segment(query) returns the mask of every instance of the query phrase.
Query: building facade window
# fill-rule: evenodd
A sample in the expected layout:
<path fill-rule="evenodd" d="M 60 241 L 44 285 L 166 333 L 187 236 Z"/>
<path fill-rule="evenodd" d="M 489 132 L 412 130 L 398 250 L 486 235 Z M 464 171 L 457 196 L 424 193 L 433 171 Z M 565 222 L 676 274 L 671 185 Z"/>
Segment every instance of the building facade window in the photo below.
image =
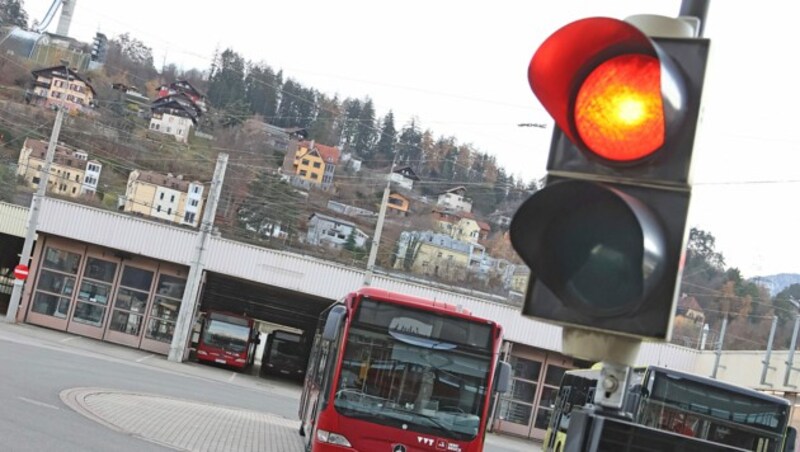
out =
<path fill-rule="evenodd" d="M 54 248 L 48 247 L 45 251 L 41 271 L 37 284 L 31 311 L 62 319 L 67 317 L 75 285 L 76 276 L 80 265 L 81 255 Z"/>
<path fill-rule="evenodd" d="M 154 276 L 154 272 L 130 266 L 124 266 L 119 288 L 115 299 L 110 328 L 112 330 L 135 336 L 139 335 L 142 324 L 142 319 L 146 308 L 150 290 Z"/>
<path fill-rule="evenodd" d="M 95 258 L 89 256 L 84 270 L 83 277 L 78 294 L 73 320 L 97 327 L 101 327 L 104 319 L 107 306 L 111 296 L 112 286 L 117 267 L 116 263 Z"/>
<path fill-rule="evenodd" d="M 171 342 L 186 283 L 186 279 L 168 275 L 160 275 L 155 297 L 150 312 L 150 318 L 145 332 L 146 337 L 154 340 L 167 343 Z"/>

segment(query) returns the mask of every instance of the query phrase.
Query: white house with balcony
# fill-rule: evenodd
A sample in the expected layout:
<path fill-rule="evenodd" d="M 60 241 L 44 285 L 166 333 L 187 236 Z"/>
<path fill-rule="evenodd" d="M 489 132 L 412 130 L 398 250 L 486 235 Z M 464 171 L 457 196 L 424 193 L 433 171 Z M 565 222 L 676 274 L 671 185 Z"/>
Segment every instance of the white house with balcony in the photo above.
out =
<path fill-rule="evenodd" d="M 437 205 L 446 209 L 458 212 L 471 212 L 472 206 L 472 200 L 466 197 L 466 188 L 462 186 L 458 186 L 446 191 L 446 192 L 440 194 L 437 200 Z"/>
<path fill-rule="evenodd" d="M 357 248 L 364 248 L 370 237 L 358 228 L 354 223 L 340 219 L 317 213 L 313 213 L 309 219 L 306 239 L 308 244 L 315 245 L 324 245 L 339 249 L 343 248 L 352 234 L 354 238 L 354 246 Z"/>

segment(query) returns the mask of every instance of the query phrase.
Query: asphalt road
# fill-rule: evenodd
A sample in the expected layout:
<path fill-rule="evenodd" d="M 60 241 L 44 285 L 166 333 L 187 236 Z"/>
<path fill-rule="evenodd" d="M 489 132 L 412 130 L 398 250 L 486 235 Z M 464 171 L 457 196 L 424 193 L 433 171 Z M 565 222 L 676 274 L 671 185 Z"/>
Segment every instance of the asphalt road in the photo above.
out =
<path fill-rule="evenodd" d="M 296 419 L 297 399 L 286 395 L 276 394 L 222 382 L 193 377 L 118 359 L 70 349 L 25 342 L 19 339 L 10 342 L 0 337 L 0 450 L 7 451 L 152 451 L 166 449 L 114 431 L 92 421 L 64 406 L 59 397 L 61 390 L 77 387 L 98 387 L 137 391 L 273 413 L 291 419 Z"/>
<path fill-rule="evenodd" d="M 0 451 L 162 451 L 171 449 L 111 429 L 80 414 L 64 404 L 59 395 L 64 389 L 81 388 L 103 388 L 159 395 L 273 414 L 293 421 L 297 419 L 297 411 L 300 389 L 297 383 L 261 379 L 223 369 L 192 363 L 176 364 L 150 353 L 26 325 L 8 325 L 0 322 Z M 495 435 L 488 435 L 485 452 L 511 452 L 540 450 L 538 445 Z"/>

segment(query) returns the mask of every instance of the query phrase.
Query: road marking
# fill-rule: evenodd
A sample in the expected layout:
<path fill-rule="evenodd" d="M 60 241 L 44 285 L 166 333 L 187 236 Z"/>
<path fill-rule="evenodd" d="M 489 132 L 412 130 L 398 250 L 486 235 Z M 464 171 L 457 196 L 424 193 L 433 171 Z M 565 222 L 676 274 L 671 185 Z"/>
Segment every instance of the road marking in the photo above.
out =
<path fill-rule="evenodd" d="M 237 375 L 237 373 L 233 372 L 235 373 L 232 373 L 231 377 L 229 377 L 228 382 L 232 382 Z"/>
<path fill-rule="evenodd" d="M 60 410 L 61 409 L 57 406 L 53 405 L 43 402 L 38 401 L 24 397 L 20 396 L 17 396 L 18 399 L 31 404 L 56 410 Z"/>
<path fill-rule="evenodd" d="M 59 340 L 60 343 L 65 343 L 73 340 L 81 338 L 78 336 L 73 336 L 63 339 Z"/>
<path fill-rule="evenodd" d="M 145 356 L 141 358 L 135 360 L 135 362 L 139 363 L 144 361 L 150 358 L 155 356 L 154 354 L 150 354 L 150 355 Z"/>

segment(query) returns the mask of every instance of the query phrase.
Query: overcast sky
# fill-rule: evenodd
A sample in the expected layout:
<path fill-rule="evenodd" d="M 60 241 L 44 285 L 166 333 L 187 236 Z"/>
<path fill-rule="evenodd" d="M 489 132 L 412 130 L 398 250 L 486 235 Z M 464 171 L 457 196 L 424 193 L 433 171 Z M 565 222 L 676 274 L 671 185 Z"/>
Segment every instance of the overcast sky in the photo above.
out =
<path fill-rule="evenodd" d="M 248 60 L 263 61 L 306 86 L 341 97 L 373 98 L 379 118 L 392 108 L 399 128 L 415 115 L 422 127 L 431 129 L 437 135 L 450 135 L 496 157 L 509 172 L 525 179 L 544 176 L 552 122 L 529 89 L 526 76 L 528 63 L 536 48 L 549 34 L 572 20 L 595 15 L 621 19 L 634 14 L 677 15 L 681 1 L 563 0 L 556 2 L 524 1 L 466 2 L 462 0 L 410 0 L 395 3 L 349 0 L 297 0 L 290 2 L 143 0 L 126 3 L 104 0 L 78 0 L 70 35 L 88 41 L 98 30 L 112 37 L 125 31 L 152 47 L 159 67 L 163 61 L 183 67 L 207 70 L 215 49 L 233 48 Z M 785 272 L 800 273 L 796 232 L 800 223 L 800 157 L 799 94 L 795 84 L 794 54 L 787 51 L 796 40 L 794 15 L 787 3 L 776 0 L 753 2 L 712 0 L 704 35 L 712 40 L 712 57 L 706 82 L 704 115 L 695 152 L 693 201 L 689 223 L 712 232 L 729 265 L 737 266 L 747 277 Z M 52 0 L 24 0 L 31 19 L 42 18 Z M 516 127 L 520 123 L 546 123 L 547 129 Z M 56 19 L 48 30 L 55 31 Z"/>

